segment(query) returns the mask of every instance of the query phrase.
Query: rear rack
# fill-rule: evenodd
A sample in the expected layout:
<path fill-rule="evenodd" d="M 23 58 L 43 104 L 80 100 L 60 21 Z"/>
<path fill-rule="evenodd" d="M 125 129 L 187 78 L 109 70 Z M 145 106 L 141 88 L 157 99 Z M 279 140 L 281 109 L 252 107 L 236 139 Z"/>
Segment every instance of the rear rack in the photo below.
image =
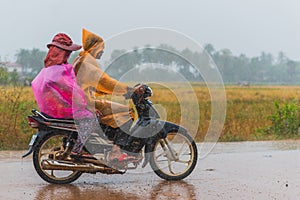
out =
<path fill-rule="evenodd" d="M 62 119 L 52 119 L 45 116 L 41 113 L 38 111 L 34 109 L 32 109 L 32 113 L 35 115 L 37 115 L 43 118 L 45 121 L 54 122 L 70 123 L 74 123 L 74 120 Z"/>
<path fill-rule="evenodd" d="M 64 119 L 60 119 L 50 118 L 46 116 L 38 111 L 34 109 L 33 108 L 32 113 L 35 115 L 33 116 L 28 116 L 35 119 L 39 121 L 38 122 L 47 126 L 48 127 L 56 129 L 71 131 L 75 131 L 76 132 L 78 131 L 76 127 L 75 122 L 72 120 Z"/>

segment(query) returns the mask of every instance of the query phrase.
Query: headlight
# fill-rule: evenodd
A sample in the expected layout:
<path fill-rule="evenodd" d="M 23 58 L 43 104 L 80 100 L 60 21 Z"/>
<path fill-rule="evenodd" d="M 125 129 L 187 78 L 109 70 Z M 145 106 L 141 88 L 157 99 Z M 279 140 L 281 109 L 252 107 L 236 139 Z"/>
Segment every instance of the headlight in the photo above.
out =
<path fill-rule="evenodd" d="M 145 94 L 144 92 L 145 97 L 149 97 L 153 95 L 153 93 L 152 89 L 148 86 L 145 85 Z"/>

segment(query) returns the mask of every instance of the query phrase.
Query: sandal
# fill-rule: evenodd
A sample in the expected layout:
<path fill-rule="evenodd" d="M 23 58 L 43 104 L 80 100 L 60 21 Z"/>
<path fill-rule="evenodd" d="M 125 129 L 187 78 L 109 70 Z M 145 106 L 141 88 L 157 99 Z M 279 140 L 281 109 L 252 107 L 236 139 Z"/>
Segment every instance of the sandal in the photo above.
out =
<path fill-rule="evenodd" d="M 134 162 L 138 161 L 137 157 L 133 156 L 130 156 L 126 153 L 122 153 L 120 147 L 118 145 L 114 145 L 109 153 L 107 154 L 106 159 L 107 162 L 114 165 L 122 164 L 123 165 L 128 163 L 129 162 Z"/>
<path fill-rule="evenodd" d="M 135 162 L 139 160 L 134 156 L 130 156 L 126 153 L 123 153 L 118 156 L 120 157 L 114 158 L 108 158 L 110 157 L 110 153 L 108 153 L 107 158 L 108 163 L 114 164 L 118 164 L 130 162 Z"/>
<path fill-rule="evenodd" d="M 130 162 L 133 161 L 131 162 L 136 161 L 139 160 L 134 156 L 129 156 L 127 153 L 123 153 L 119 156 L 118 161 L 119 162 Z"/>

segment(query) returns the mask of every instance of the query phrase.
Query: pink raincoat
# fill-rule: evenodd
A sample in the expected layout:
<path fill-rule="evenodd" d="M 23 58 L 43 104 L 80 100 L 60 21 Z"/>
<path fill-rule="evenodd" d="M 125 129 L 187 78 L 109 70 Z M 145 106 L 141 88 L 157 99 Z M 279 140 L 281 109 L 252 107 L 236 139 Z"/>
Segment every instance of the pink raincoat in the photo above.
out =
<path fill-rule="evenodd" d="M 52 117 L 57 118 L 71 118 L 78 119 L 89 118 L 93 118 L 94 115 L 90 111 L 86 109 L 87 105 L 85 95 L 83 91 L 77 84 L 75 74 L 73 68 L 71 64 L 64 64 L 60 65 L 55 65 L 48 67 L 44 67 L 33 81 L 32 83 L 32 87 L 34 94 L 36 100 L 40 111 Z"/>

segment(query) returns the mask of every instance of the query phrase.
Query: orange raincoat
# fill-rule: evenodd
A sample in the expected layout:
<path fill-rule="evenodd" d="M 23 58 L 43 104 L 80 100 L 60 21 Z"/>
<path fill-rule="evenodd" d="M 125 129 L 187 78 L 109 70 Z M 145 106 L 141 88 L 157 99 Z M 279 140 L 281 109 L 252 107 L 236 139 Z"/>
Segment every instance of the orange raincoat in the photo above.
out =
<path fill-rule="evenodd" d="M 119 127 L 128 121 L 132 119 L 129 113 L 129 107 L 124 105 L 103 99 L 99 99 L 101 96 L 114 94 L 115 95 L 121 95 L 126 94 L 129 87 L 125 84 L 121 83 L 116 80 L 112 78 L 102 70 L 100 68 L 96 59 L 98 53 L 103 51 L 104 47 L 104 42 L 102 38 L 95 34 L 83 29 L 82 34 L 83 51 L 79 55 L 73 62 L 74 70 L 77 78 L 77 82 L 84 91 L 88 101 L 88 108 L 92 111 L 98 110 L 102 113 L 101 123 L 106 124 L 114 128 Z"/>

